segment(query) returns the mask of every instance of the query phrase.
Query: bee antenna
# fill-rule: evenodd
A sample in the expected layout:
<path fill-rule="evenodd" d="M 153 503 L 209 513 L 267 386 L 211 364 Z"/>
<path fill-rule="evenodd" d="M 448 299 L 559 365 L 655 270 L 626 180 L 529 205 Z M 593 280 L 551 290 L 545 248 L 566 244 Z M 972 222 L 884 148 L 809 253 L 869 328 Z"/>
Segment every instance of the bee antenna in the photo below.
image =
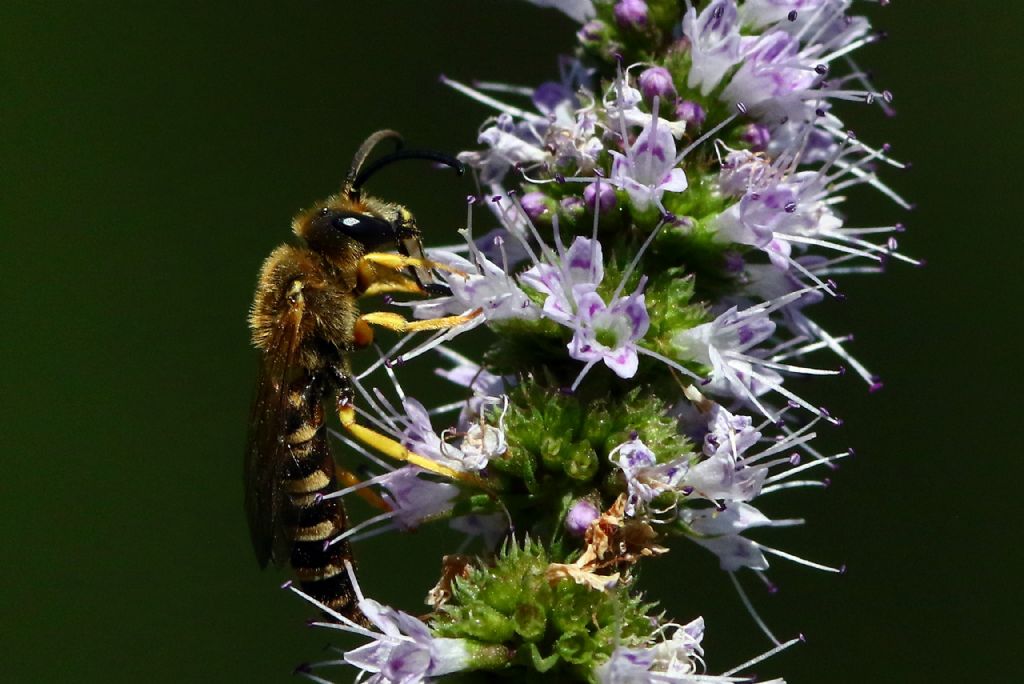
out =
<path fill-rule="evenodd" d="M 408 159 L 418 159 L 434 161 L 453 168 L 460 177 L 464 172 L 465 168 L 462 162 L 451 156 L 441 153 L 429 151 L 405 150 L 398 150 L 390 154 L 381 157 L 368 166 L 357 173 L 352 181 L 346 185 L 350 195 L 358 195 L 361 186 L 375 173 L 385 167 L 395 162 Z"/>
<path fill-rule="evenodd" d="M 396 141 L 395 152 L 402 149 L 404 142 L 401 134 L 394 130 L 388 129 L 383 129 L 375 132 L 368 137 L 361 145 L 354 156 L 352 162 L 350 169 L 346 177 L 343 187 L 346 191 L 354 187 L 354 183 L 359 174 L 366 159 L 377 145 L 381 142 L 388 139 L 393 139 Z"/>

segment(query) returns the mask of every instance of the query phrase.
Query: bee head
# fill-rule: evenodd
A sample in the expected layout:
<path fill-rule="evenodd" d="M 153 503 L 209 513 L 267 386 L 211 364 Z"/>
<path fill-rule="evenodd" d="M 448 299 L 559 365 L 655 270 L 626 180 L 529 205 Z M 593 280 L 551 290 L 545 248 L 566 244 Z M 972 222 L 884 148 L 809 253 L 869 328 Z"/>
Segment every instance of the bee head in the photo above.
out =
<path fill-rule="evenodd" d="M 460 175 L 465 171 L 462 163 L 450 156 L 435 152 L 403 149 L 400 134 L 390 130 L 381 130 L 371 135 L 360 147 L 355 156 L 340 193 L 297 217 L 293 229 L 312 249 L 344 264 L 368 252 L 396 249 L 404 255 L 420 259 L 424 258 L 420 234 L 412 214 L 402 206 L 385 202 L 363 195 L 362 187 L 376 172 L 398 161 L 416 159 L 433 161 L 453 168 Z M 384 155 L 367 164 L 366 160 L 377 144 L 386 139 L 396 140 L 396 149 L 392 153 Z M 418 282 L 425 287 L 431 284 L 431 276 L 426 269 L 418 267 L 412 270 Z"/>

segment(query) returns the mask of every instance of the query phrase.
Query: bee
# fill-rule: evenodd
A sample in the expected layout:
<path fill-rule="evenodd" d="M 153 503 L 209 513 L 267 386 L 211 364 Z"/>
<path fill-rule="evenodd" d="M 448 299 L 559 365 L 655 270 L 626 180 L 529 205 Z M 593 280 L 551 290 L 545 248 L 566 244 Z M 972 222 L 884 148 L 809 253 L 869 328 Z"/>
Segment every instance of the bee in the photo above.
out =
<path fill-rule="evenodd" d="M 424 295 L 448 293 L 447 287 L 434 281 L 430 270 L 444 267 L 425 259 L 419 230 L 411 213 L 403 206 L 365 195 L 361 188 L 374 173 L 395 162 L 410 159 L 430 159 L 463 171 L 460 162 L 439 153 L 404 150 L 398 133 L 384 129 L 371 135 L 358 149 L 340 191 L 293 217 L 292 230 L 303 244 L 278 246 L 263 263 L 249 317 L 253 345 L 263 354 L 253 401 L 244 467 L 245 505 L 252 542 L 259 565 L 290 563 L 304 591 L 329 608 L 355 621 L 365 621 L 357 606 L 345 562 L 353 563 L 349 542 L 326 543 L 349 527 L 342 498 L 325 498 L 356 477 L 335 464 L 325 433 L 325 404 L 338 413 L 342 427 L 356 439 L 393 458 L 411 463 L 439 475 L 468 482 L 475 478 L 408 451 L 403 445 L 356 422 L 350 355 L 373 342 L 373 325 L 400 332 L 449 328 L 469 320 L 480 312 L 412 322 L 393 312 L 360 313 L 357 301 L 362 296 L 397 292 Z M 389 139 L 397 141 L 396 150 L 367 165 L 366 160 L 378 144 Z"/>

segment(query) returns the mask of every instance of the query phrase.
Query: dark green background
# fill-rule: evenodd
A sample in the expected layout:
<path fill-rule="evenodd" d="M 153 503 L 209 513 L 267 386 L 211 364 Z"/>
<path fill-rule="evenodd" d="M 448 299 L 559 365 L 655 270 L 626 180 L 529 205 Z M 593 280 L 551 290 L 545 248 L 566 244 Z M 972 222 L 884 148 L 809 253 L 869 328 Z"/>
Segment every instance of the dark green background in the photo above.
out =
<path fill-rule="evenodd" d="M 0 10 L 0 219 L 3 223 L 2 420 L 3 563 L 0 572 L 0 676 L 6 681 L 285 681 L 296 662 L 319 658 L 331 634 L 304 629 L 308 608 L 275 587 L 285 576 L 256 571 L 242 514 L 240 464 L 255 358 L 243 320 L 260 260 L 286 233 L 292 212 L 336 188 L 358 141 L 375 127 L 396 126 L 414 143 L 450 150 L 470 148 L 485 110 L 437 83 L 437 74 L 535 84 L 555 74 L 555 55 L 571 45 L 573 26 L 560 15 L 513 1 L 335 1 L 263 3 L 5 2 Z M 780 496 L 767 507 L 773 514 L 808 517 L 807 528 L 761 537 L 796 553 L 851 567 L 845 578 L 774 562 L 780 594 L 769 598 L 749 576 L 747 585 L 770 623 L 783 635 L 806 632 L 809 643 L 755 669 L 785 675 L 791 683 L 1013 681 L 1018 671 L 1021 448 L 1017 440 L 1020 357 L 1010 355 L 1020 316 L 1020 103 L 1019 3 L 901 2 L 871 13 L 893 38 L 863 52 L 882 86 L 893 89 L 900 115 L 889 121 L 871 108 L 847 107 L 851 124 L 866 141 L 892 141 L 895 155 L 916 162 L 913 170 L 888 179 L 921 206 L 907 217 L 876 194 L 857 195 L 853 224 L 904 219 L 912 229 L 901 244 L 931 264 L 844 282 L 849 298 L 822 313 L 835 332 L 856 331 L 855 354 L 886 377 L 887 388 L 873 397 L 852 377 L 832 381 L 820 395 L 847 425 L 823 440 L 836 449 L 855 444 L 859 456 L 838 472 L 831 491 Z M 656 563 L 649 574 L 654 591 L 678 618 L 707 617 L 710 670 L 721 671 L 766 647 L 709 555 L 693 548 Z M 366 589 L 413 611 L 434 574 L 437 555 L 429 534 L 382 537 L 359 546 Z M 409 204 L 436 243 L 452 240 L 470 184 L 411 165 L 381 175 L 373 190 Z"/>

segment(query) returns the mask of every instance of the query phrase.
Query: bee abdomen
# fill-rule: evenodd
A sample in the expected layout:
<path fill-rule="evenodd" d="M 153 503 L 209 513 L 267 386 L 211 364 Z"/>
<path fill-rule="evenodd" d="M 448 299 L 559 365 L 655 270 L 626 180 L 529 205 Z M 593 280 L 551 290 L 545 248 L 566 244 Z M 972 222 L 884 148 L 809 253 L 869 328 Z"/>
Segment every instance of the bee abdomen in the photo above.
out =
<path fill-rule="evenodd" d="M 365 624 L 365 618 L 359 610 L 345 562 L 355 563 L 347 539 L 331 543 L 348 528 L 347 515 L 341 497 L 329 497 L 338 490 L 334 461 L 328 447 L 323 420 L 323 411 L 319 401 L 305 402 L 300 393 L 293 393 L 288 404 L 293 414 L 289 416 L 287 440 L 290 457 L 283 466 L 282 485 L 288 497 L 282 512 L 290 543 L 290 563 L 303 590 L 315 599 L 357 623 Z"/>

